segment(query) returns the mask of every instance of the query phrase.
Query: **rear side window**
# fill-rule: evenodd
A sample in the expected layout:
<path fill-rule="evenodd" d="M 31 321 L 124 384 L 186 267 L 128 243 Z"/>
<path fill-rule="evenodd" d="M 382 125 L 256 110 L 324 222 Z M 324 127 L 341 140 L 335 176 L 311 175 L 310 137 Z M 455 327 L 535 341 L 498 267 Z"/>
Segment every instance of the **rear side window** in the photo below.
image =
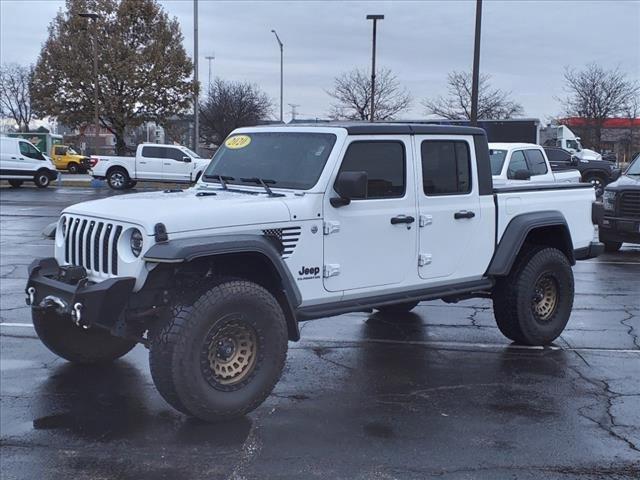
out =
<path fill-rule="evenodd" d="M 507 176 L 510 179 L 514 178 L 517 171 L 522 170 L 529 170 L 525 157 L 524 152 L 520 150 L 513 152 L 511 158 L 508 169 Z"/>
<path fill-rule="evenodd" d="M 471 192 L 471 163 L 468 143 L 464 141 L 430 140 L 421 142 L 421 154 L 423 185 L 424 194 L 429 196 L 465 194 Z"/>
<path fill-rule="evenodd" d="M 150 146 L 146 146 L 142 148 L 141 156 L 147 158 L 171 158 L 166 155 L 166 148 L 162 147 Z"/>
<path fill-rule="evenodd" d="M 532 176 L 537 175 L 542 175 L 547 173 L 547 168 L 545 160 L 543 155 L 541 151 L 536 149 L 530 149 L 525 151 L 530 172 Z"/>
<path fill-rule="evenodd" d="M 365 171 L 368 175 L 368 199 L 385 198 L 395 198 L 404 196 L 406 171 L 405 162 L 405 151 L 403 143 L 395 141 L 358 141 L 350 144 L 344 158 L 339 172 L 350 171 Z"/>

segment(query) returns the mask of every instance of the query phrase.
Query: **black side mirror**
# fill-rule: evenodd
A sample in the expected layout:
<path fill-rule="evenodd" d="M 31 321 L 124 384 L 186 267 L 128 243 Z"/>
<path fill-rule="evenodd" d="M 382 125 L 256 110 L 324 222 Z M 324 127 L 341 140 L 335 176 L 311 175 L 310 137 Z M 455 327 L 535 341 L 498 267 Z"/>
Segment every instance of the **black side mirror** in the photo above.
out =
<path fill-rule="evenodd" d="M 513 179 L 520 180 L 530 180 L 531 176 L 530 172 L 529 171 L 524 169 L 521 169 L 514 172 Z"/>
<path fill-rule="evenodd" d="M 579 165 L 579 158 L 575 156 L 571 156 L 570 163 L 570 165 L 575 167 Z"/>
<path fill-rule="evenodd" d="M 349 205 L 352 199 L 363 199 L 367 198 L 368 180 L 367 172 L 359 171 L 357 172 L 341 172 L 338 176 L 334 185 L 334 190 L 338 193 L 339 197 L 330 198 L 331 205 L 337 208 L 343 206 Z"/>
<path fill-rule="evenodd" d="M 187 163 L 191 163 L 192 161 L 191 157 L 187 156 L 184 156 L 182 159 L 183 162 Z"/>

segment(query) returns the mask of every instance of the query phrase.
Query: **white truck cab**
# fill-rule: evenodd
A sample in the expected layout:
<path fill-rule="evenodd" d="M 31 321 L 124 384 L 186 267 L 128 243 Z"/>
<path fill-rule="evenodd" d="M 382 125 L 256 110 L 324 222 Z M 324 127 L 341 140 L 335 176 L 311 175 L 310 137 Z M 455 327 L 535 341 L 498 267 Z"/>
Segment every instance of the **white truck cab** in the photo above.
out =
<path fill-rule="evenodd" d="M 186 147 L 175 145 L 149 144 L 139 144 L 134 157 L 93 155 L 91 174 L 95 179 L 106 179 L 109 186 L 114 189 L 119 190 L 131 188 L 139 181 L 165 182 L 176 183 L 193 183 L 198 179 L 209 163 L 210 159 L 204 159 Z"/>
<path fill-rule="evenodd" d="M 54 257 L 36 260 L 30 266 L 26 292 L 36 331 L 45 345 L 68 361 L 89 363 L 115 360 L 140 342 L 148 346 L 152 378 L 163 397 L 179 411 L 213 422 L 253 411 L 270 393 L 283 370 L 288 342 L 300 339 L 299 322 L 351 312 L 378 310 L 392 322 L 424 300 L 442 299 L 449 303 L 472 297 L 492 297 L 497 325 L 509 340 L 530 345 L 547 345 L 560 335 L 570 318 L 574 295 L 572 264 L 602 252 L 592 221 L 593 188 L 585 183 L 494 185 L 485 130 L 456 126 L 357 123 L 347 124 L 250 127 L 235 130 L 217 151 L 195 187 L 117 196 L 71 206 L 63 211 L 56 231 Z"/>
<path fill-rule="evenodd" d="M 489 151 L 494 185 L 514 185 L 524 182 L 547 183 L 576 183 L 580 181 L 581 175 L 579 171 L 571 169 L 554 172 L 543 148 L 539 145 L 527 143 L 489 143 Z"/>
<path fill-rule="evenodd" d="M 41 152 L 30 142 L 22 138 L 6 137 L 0 137 L 0 180 L 7 180 L 12 187 L 17 188 L 21 186 L 25 181 L 32 181 L 38 188 L 45 188 L 49 185 L 51 181 L 57 178 L 58 174 L 51 158 Z"/>

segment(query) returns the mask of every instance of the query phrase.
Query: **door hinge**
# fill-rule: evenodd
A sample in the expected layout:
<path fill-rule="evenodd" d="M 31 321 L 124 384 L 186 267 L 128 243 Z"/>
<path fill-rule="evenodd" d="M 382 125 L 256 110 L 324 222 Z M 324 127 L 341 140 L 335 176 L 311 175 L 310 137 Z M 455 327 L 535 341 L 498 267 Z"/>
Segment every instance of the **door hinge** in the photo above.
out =
<path fill-rule="evenodd" d="M 419 217 L 419 227 L 424 227 L 432 224 L 432 215 L 428 215 L 420 214 Z"/>
<path fill-rule="evenodd" d="M 338 264 L 325 264 L 323 270 L 323 278 L 327 278 L 339 275 L 340 271 L 340 265 Z"/>
<path fill-rule="evenodd" d="M 334 221 L 325 221 L 323 225 L 323 231 L 324 235 L 329 235 L 333 233 L 336 233 L 340 231 L 340 222 Z"/>
<path fill-rule="evenodd" d="M 418 264 L 420 267 L 431 264 L 432 260 L 432 255 L 430 254 L 419 254 L 418 260 Z"/>

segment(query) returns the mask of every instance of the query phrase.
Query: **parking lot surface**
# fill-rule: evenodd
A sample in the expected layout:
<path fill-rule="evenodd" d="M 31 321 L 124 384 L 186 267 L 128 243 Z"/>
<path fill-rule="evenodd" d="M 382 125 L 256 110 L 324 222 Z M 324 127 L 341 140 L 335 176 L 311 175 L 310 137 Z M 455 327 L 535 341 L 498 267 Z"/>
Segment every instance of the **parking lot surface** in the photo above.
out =
<path fill-rule="evenodd" d="M 301 342 L 290 343 L 286 370 L 269 399 L 252 414 L 230 423 L 213 425 L 187 418 L 171 409 L 155 390 L 149 374 L 146 350 L 140 346 L 111 366 L 83 367 L 72 365 L 50 353 L 36 338 L 24 299 L 27 265 L 36 257 L 52 256 L 52 243 L 40 233 L 69 204 L 113 194 L 109 189 L 67 188 L 0 188 L 0 395 L 2 479 L 146 479 L 289 478 L 404 479 L 433 477 L 447 479 L 555 478 L 568 479 L 640 479 L 640 248 L 626 244 L 619 253 L 605 255 L 575 265 L 576 299 L 568 327 L 552 348 L 530 348 L 511 345 L 496 328 L 489 300 L 468 300 L 451 306 L 441 302 L 423 302 L 410 314 L 392 316 L 358 313 L 303 323 Z"/>

